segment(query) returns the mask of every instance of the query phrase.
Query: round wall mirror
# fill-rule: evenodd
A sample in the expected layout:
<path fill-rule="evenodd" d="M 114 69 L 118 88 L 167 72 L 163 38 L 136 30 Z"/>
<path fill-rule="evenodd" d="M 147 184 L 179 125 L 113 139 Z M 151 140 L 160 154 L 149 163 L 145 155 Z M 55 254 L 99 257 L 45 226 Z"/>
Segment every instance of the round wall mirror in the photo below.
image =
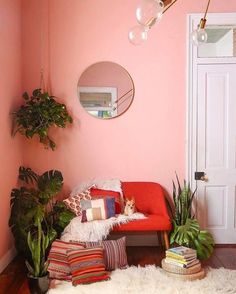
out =
<path fill-rule="evenodd" d="M 96 63 L 88 67 L 82 74 L 78 83 L 78 94 L 81 105 L 88 113 L 95 117 L 103 119 L 110 119 L 118 116 L 124 113 L 130 106 L 134 97 L 134 84 L 132 79 L 128 72 L 120 65 L 112 62 L 104 62 L 106 61 Z"/>

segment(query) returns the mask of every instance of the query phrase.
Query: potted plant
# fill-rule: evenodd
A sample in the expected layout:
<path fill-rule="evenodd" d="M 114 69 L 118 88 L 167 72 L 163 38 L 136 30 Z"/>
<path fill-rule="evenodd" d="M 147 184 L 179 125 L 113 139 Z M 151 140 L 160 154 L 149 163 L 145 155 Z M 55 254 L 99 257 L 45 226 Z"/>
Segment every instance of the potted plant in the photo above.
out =
<path fill-rule="evenodd" d="M 193 214 L 193 203 L 194 197 L 196 190 L 192 193 L 190 186 L 190 184 L 187 185 L 185 180 L 183 188 L 181 186 L 177 175 L 176 174 L 177 182 L 177 189 L 173 180 L 173 192 L 174 210 L 172 213 L 173 230 L 170 236 L 170 243 L 173 244 L 183 245 L 192 248 L 196 249 L 197 253 L 199 259 L 206 259 L 210 257 L 213 252 L 214 244 L 214 240 L 212 236 L 209 232 L 205 230 L 201 230 L 198 221 Z"/>
<path fill-rule="evenodd" d="M 48 263 L 46 260 L 47 248 L 48 250 L 54 238 L 50 239 L 50 234 L 44 232 L 42 228 L 43 215 L 41 214 L 41 210 L 39 209 L 36 214 L 34 218 L 35 221 L 33 230 L 28 232 L 27 241 L 28 247 L 30 251 L 31 255 L 30 260 L 26 260 L 26 265 L 28 269 L 28 282 L 30 290 L 30 293 L 41 294 L 46 293 L 49 287 L 49 281 L 47 269 L 48 267 Z"/>
<path fill-rule="evenodd" d="M 39 136 L 39 141 L 47 148 L 55 149 L 56 145 L 54 141 L 49 135 L 49 131 L 52 127 L 56 127 L 65 128 L 68 123 L 72 123 L 72 118 L 69 114 L 65 105 L 57 102 L 55 97 L 48 94 L 48 92 L 42 92 L 41 89 L 35 89 L 32 93 L 31 98 L 27 92 L 23 93 L 23 99 L 25 100 L 25 104 L 23 105 L 17 110 L 13 112 L 13 127 L 12 134 L 14 135 L 18 132 L 27 137 L 27 138 L 31 138 L 35 136 Z"/>
<path fill-rule="evenodd" d="M 40 216 L 42 231 L 51 240 L 58 238 L 65 227 L 75 215 L 69 210 L 62 201 L 57 201 L 56 197 L 61 190 L 63 185 L 63 177 L 60 171 L 56 170 L 49 170 L 40 175 L 36 174 L 31 168 L 19 167 L 19 179 L 23 184 L 21 187 L 12 189 L 11 196 L 11 213 L 9 221 L 9 225 L 11 228 L 15 241 L 15 245 L 18 252 L 23 255 L 26 259 L 30 260 L 32 253 L 28 244 L 28 235 L 30 231 L 33 237 L 37 235 L 34 232 L 39 230 L 37 220 L 35 220 L 35 216 Z"/>

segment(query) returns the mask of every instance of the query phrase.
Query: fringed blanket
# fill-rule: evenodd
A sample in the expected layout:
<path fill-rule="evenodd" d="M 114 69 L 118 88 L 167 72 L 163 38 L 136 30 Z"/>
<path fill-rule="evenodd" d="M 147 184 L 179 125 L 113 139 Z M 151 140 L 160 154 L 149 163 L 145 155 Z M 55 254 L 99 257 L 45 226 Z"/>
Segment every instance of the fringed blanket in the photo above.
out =
<path fill-rule="evenodd" d="M 144 214 L 140 213 L 135 213 L 130 216 L 120 215 L 116 216 L 118 217 L 113 217 L 106 220 L 98 220 L 89 222 L 81 223 L 81 217 L 75 217 L 65 229 L 62 235 L 61 240 L 68 242 L 72 241 L 89 242 L 93 242 L 100 241 L 106 239 L 112 229 L 116 225 L 120 225 L 128 222 L 146 218 Z"/>

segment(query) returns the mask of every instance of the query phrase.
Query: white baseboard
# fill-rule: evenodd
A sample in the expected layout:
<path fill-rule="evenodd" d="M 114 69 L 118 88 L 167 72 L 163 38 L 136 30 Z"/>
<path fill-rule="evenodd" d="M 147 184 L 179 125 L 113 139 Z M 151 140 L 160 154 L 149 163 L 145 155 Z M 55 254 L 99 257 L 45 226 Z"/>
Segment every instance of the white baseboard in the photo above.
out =
<path fill-rule="evenodd" d="M 8 250 L 6 254 L 0 259 L 0 273 L 6 268 L 9 263 L 13 260 L 16 255 L 16 250 L 13 246 L 12 248 Z"/>

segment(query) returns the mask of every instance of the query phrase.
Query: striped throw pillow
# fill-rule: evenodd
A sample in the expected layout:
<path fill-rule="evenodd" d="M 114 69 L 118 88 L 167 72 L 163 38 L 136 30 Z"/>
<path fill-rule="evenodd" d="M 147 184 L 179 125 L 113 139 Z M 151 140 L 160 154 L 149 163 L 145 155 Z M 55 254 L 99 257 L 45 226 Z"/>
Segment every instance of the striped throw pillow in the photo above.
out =
<path fill-rule="evenodd" d="M 53 279 L 66 280 L 70 281 L 71 279 L 71 275 L 70 266 L 67 259 L 67 250 L 71 249 L 75 250 L 79 250 L 85 248 L 85 245 L 80 243 L 65 242 L 60 240 L 55 240 L 52 244 L 48 257 L 49 265 L 48 267 L 49 277 Z"/>
<path fill-rule="evenodd" d="M 104 261 L 106 266 L 106 270 L 110 271 L 118 268 L 121 269 L 128 267 L 128 264 L 126 250 L 126 237 L 123 237 L 117 240 L 108 240 L 97 242 L 87 242 L 85 243 L 87 248 L 91 248 L 95 246 L 101 245 L 103 247 L 104 251 Z"/>
<path fill-rule="evenodd" d="M 103 256 L 103 247 L 95 247 L 93 248 L 89 248 L 78 250 L 68 250 L 67 253 L 72 275 L 72 284 L 75 286 L 79 284 L 87 284 L 100 281 L 108 280 L 110 279 L 109 275 L 105 270 L 105 266 Z"/>

